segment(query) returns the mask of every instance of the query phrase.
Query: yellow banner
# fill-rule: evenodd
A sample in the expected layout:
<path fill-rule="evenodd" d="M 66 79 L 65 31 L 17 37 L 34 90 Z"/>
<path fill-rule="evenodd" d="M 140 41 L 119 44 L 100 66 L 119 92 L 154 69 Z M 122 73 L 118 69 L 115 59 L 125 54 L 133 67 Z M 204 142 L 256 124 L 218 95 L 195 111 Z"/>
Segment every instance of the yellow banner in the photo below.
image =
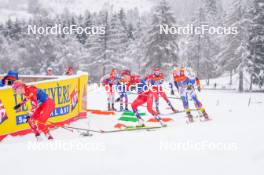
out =
<path fill-rule="evenodd" d="M 35 83 L 31 84 L 45 91 L 54 101 L 56 105 L 55 109 L 50 117 L 49 121 L 54 123 L 66 121 L 70 121 L 72 119 L 86 114 L 87 87 L 88 75 L 84 74 L 85 75 L 75 76 L 71 77 L 62 79 L 57 79 L 40 82 Z M 24 97 L 16 95 L 11 88 L 0 89 L 0 136 L 4 136 L 10 134 L 14 134 L 16 133 L 23 134 L 23 131 L 30 129 L 29 125 L 26 122 L 26 118 L 31 108 L 30 102 L 28 102 L 24 105 L 17 111 L 12 108 L 21 101 Z"/>

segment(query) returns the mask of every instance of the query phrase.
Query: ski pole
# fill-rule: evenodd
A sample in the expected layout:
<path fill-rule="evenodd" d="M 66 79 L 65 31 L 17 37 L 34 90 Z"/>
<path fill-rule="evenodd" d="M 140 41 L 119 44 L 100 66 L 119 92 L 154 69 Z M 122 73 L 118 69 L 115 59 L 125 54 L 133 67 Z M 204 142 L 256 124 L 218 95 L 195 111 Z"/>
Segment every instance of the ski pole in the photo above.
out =
<path fill-rule="evenodd" d="M 87 129 L 83 128 L 74 127 L 68 126 L 62 126 L 55 124 L 57 123 L 49 122 L 50 123 L 58 127 L 60 127 L 64 129 L 66 129 L 70 131 L 70 129 L 73 133 L 75 129 L 76 130 L 80 130 L 90 132 L 98 133 L 102 133 L 102 131 L 96 130 Z"/>
<path fill-rule="evenodd" d="M 181 100 L 181 98 L 179 97 L 167 97 L 170 99 L 177 99 Z M 139 95 L 139 94 L 131 92 L 130 94 L 135 95 Z M 147 96 L 148 95 L 140 94 L 143 96 Z M 118 99 L 117 98 L 117 100 L 118 100 Z"/>
<path fill-rule="evenodd" d="M 94 130 L 82 128 L 74 127 L 67 126 L 66 128 L 73 129 L 74 130 L 78 130 L 90 132 L 99 133 L 104 133 L 102 131 L 98 130 Z"/>
<path fill-rule="evenodd" d="M 74 130 L 67 128 L 64 126 L 57 125 L 57 124 L 49 121 L 47 122 L 57 127 L 59 127 L 71 132 L 74 132 Z"/>

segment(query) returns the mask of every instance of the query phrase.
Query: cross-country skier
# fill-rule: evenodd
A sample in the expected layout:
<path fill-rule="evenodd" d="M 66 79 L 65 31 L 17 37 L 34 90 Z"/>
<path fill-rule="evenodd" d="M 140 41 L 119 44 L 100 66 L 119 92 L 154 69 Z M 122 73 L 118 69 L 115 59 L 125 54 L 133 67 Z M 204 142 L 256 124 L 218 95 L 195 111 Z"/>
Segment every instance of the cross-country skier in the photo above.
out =
<path fill-rule="evenodd" d="M 156 107 L 156 111 L 159 113 L 160 113 L 159 106 L 159 96 L 161 96 L 167 103 L 173 112 L 176 113 L 177 111 L 172 105 L 170 101 L 167 96 L 162 87 L 162 85 L 164 82 L 164 75 L 160 70 L 159 68 L 155 68 L 153 73 L 145 77 L 145 80 L 148 81 L 150 86 L 152 86 L 153 91 L 157 91 L 155 92 L 153 92 L 155 100 Z"/>
<path fill-rule="evenodd" d="M 9 70 L 6 76 L 5 75 L 1 81 L 0 79 L 0 87 L 3 87 L 7 85 L 10 86 L 14 83 L 14 81 L 18 80 L 18 73 L 16 71 L 10 70 Z"/>
<path fill-rule="evenodd" d="M 116 111 L 115 106 L 115 87 L 114 87 L 117 83 L 118 78 L 117 71 L 114 67 L 111 71 L 111 72 L 108 76 L 103 78 L 103 80 L 102 80 L 105 87 L 106 93 L 107 91 L 107 97 L 108 95 L 107 99 L 108 111 Z"/>
<path fill-rule="evenodd" d="M 194 73 L 190 71 L 191 69 L 188 70 L 188 71 L 184 68 L 178 69 L 180 68 L 176 68 L 173 72 L 173 76 L 175 84 L 177 84 L 178 88 L 179 94 L 181 97 L 189 122 L 193 122 L 193 117 L 190 110 L 189 106 L 188 97 L 190 97 L 194 102 L 197 109 L 202 112 L 203 115 L 206 120 L 208 119 L 208 116 L 200 101 L 199 101 L 197 96 L 195 92 L 195 85 L 199 86 L 198 87 L 198 90 L 200 90 L 200 84 L 199 80 L 195 75 L 194 77 Z"/>
<path fill-rule="evenodd" d="M 133 111 L 138 119 L 138 125 L 139 127 L 143 127 L 145 126 L 144 121 L 140 115 L 138 111 L 138 107 L 146 103 L 147 103 L 147 109 L 150 114 L 161 124 L 161 126 L 165 127 L 166 125 L 161 119 L 157 111 L 154 111 L 152 106 L 153 106 L 154 95 L 153 91 L 149 90 L 149 88 L 146 81 L 144 79 L 140 79 L 139 76 L 136 80 L 135 77 L 130 79 L 133 79 L 133 83 L 135 83 L 130 85 L 134 85 L 136 90 L 138 94 L 137 98 L 132 102 L 131 106 Z"/>
<path fill-rule="evenodd" d="M 25 98 L 20 102 L 22 103 L 17 104 L 14 108 L 16 111 L 18 109 L 28 101 L 30 101 L 32 105 L 32 108 L 29 114 L 27 121 L 34 133 L 38 140 L 42 131 L 49 140 L 53 139 L 49 131 L 49 129 L 47 125 L 47 121 L 51 114 L 55 108 L 55 104 L 53 100 L 50 98 L 48 96 L 43 90 L 39 89 L 34 86 L 28 86 L 21 81 L 17 80 L 19 81 L 15 81 L 12 87 L 16 94 L 19 95 L 23 95 Z"/>
<path fill-rule="evenodd" d="M 117 92 L 118 92 L 120 96 L 119 96 L 118 100 L 120 103 L 120 111 L 123 111 L 124 110 L 123 103 L 125 103 L 125 111 L 129 111 L 128 106 L 128 97 L 127 93 L 128 89 L 131 76 L 131 74 L 130 70 L 122 70 L 120 76 L 122 76 L 118 79 L 117 88 Z"/>

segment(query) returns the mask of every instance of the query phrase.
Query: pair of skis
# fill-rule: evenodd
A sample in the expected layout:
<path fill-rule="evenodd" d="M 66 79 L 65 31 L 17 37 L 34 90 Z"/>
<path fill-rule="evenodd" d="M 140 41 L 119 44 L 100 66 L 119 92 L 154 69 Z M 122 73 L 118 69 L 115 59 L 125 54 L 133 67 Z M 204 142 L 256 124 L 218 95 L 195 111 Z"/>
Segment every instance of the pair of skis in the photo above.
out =
<path fill-rule="evenodd" d="M 160 116 L 164 116 L 171 115 L 175 114 L 184 113 L 187 111 L 185 110 L 176 110 L 176 112 L 172 112 L 165 114 L 160 114 Z M 196 109 L 190 109 L 190 111 L 199 111 Z"/>
<path fill-rule="evenodd" d="M 126 126 L 121 129 L 109 130 L 95 130 L 82 128 L 67 126 L 57 126 L 63 128 L 72 132 L 78 131 L 80 135 L 85 136 L 90 136 L 94 135 L 91 133 L 98 133 L 102 134 L 107 133 L 113 133 L 120 132 L 133 131 L 142 130 L 151 131 L 153 130 L 162 128 L 162 126 L 146 126 L 142 127 L 130 126 Z M 205 117 L 198 111 L 199 115 L 195 117 L 198 118 L 199 118 L 200 122 L 202 122 L 211 121 L 211 119 L 209 117 L 207 120 L 203 119 Z M 177 113 L 171 113 L 171 116 L 173 114 L 182 113 L 186 111 L 184 110 L 180 111 L 175 112 Z M 189 124 L 197 122 L 194 119 L 193 122 L 189 122 L 187 119 L 186 123 Z M 193 111 L 197 111 L 197 109 L 190 109 Z M 163 114 L 166 115 L 170 115 L 170 114 Z M 54 123 L 53 123 L 53 124 L 57 125 Z"/>
<path fill-rule="evenodd" d="M 201 115 L 200 111 L 198 111 L 198 115 L 196 115 L 196 116 L 192 118 L 192 122 L 189 121 L 188 116 L 186 116 L 187 120 L 186 121 L 187 124 L 189 124 L 197 122 L 196 120 L 198 118 L 200 122 L 207 122 L 212 120 L 212 119 L 208 117 L 206 118 L 202 113 Z M 194 119 L 195 117 L 196 119 Z"/>
<path fill-rule="evenodd" d="M 205 122 L 213 120 L 211 118 L 205 119 L 204 115 L 198 110 L 196 109 L 192 109 L 189 111 L 197 111 L 198 113 L 199 114 L 194 117 L 193 115 L 193 122 L 191 122 L 187 119 L 186 123 L 188 123 L 188 124 L 196 122 L 194 118 L 199 118 L 200 123 L 201 122 Z M 178 110 L 177 112 L 173 112 L 165 114 L 160 114 L 160 116 L 165 116 L 177 114 L 187 112 L 184 110 Z M 188 118 L 188 116 L 184 116 L 187 118 Z"/>
<path fill-rule="evenodd" d="M 107 133 L 111 133 L 122 132 L 131 131 L 142 130 L 151 131 L 153 130 L 163 128 L 160 126 L 148 126 L 140 127 L 128 126 L 122 129 L 114 130 L 95 130 L 82 128 L 67 126 L 60 126 L 63 128 L 72 132 L 77 131 L 81 132 L 80 133 L 80 135 L 85 136 L 90 136 L 94 135 L 91 133 L 98 133 L 102 134 Z"/>

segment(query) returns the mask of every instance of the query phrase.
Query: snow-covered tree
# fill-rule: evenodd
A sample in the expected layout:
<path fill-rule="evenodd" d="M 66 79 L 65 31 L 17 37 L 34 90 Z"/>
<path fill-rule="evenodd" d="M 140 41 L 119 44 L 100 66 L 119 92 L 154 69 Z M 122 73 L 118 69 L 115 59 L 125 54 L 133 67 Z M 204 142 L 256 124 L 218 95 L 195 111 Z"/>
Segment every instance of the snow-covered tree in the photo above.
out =
<path fill-rule="evenodd" d="M 145 69 L 144 64 L 146 48 L 145 43 L 145 37 L 141 37 L 146 35 L 146 30 L 147 32 L 148 26 L 147 21 L 145 21 L 140 17 L 139 17 L 136 24 L 135 29 L 130 29 L 131 35 L 128 35 L 132 37 L 129 37 L 129 45 L 127 51 L 127 57 L 131 62 L 131 64 L 130 65 L 132 70 L 137 73 L 140 74 L 144 73 L 144 69 Z"/>
<path fill-rule="evenodd" d="M 181 38 L 180 43 L 181 51 L 180 49 L 181 57 L 181 65 L 186 66 L 184 65 L 189 65 L 193 67 L 197 73 L 200 78 L 207 78 L 208 80 L 216 75 L 215 68 L 215 55 L 219 54 L 221 44 L 221 40 L 219 40 L 220 35 L 212 34 L 208 32 L 204 32 L 203 34 L 194 33 L 183 38 Z M 216 1 L 209 1 L 205 0 L 197 10 L 191 21 L 195 28 L 205 26 L 212 27 L 216 27 L 221 24 L 215 22 L 219 20 L 219 11 L 217 7 Z"/>
<path fill-rule="evenodd" d="M 250 89 L 252 89 L 252 83 L 257 84 L 261 87 L 263 86 L 264 82 L 264 2 L 261 0 L 254 0 L 252 8 L 251 13 L 253 17 L 252 22 L 252 27 L 250 33 L 250 55 L 249 57 L 251 65 L 250 66 L 251 80 L 251 84 Z"/>
<path fill-rule="evenodd" d="M 230 26 L 237 29 L 238 33 L 230 35 L 226 35 L 225 39 L 226 39 L 225 44 L 222 50 L 218 55 L 218 61 L 220 66 L 220 70 L 228 70 L 232 73 L 233 70 L 236 69 L 239 71 L 239 92 L 244 90 L 243 84 L 244 76 L 244 71 L 248 70 L 249 64 L 248 56 L 250 55 L 249 48 L 249 34 L 250 24 L 252 24 L 250 13 L 249 13 L 251 5 L 243 0 L 234 0 L 230 14 L 228 14 L 225 22 L 226 26 Z"/>
<path fill-rule="evenodd" d="M 146 63 L 146 69 L 151 70 L 155 67 L 159 67 L 165 69 L 163 70 L 168 70 L 168 68 L 170 68 L 175 64 L 178 62 L 178 51 L 177 36 L 174 34 L 162 32 L 161 34 L 160 29 L 161 26 L 166 26 L 171 27 L 175 24 L 175 20 L 173 14 L 167 1 L 163 0 L 159 2 L 159 3 L 155 8 L 153 12 L 152 18 L 152 22 L 148 31 L 146 38 L 146 53 L 145 55 L 146 59 L 144 60 Z"/>

